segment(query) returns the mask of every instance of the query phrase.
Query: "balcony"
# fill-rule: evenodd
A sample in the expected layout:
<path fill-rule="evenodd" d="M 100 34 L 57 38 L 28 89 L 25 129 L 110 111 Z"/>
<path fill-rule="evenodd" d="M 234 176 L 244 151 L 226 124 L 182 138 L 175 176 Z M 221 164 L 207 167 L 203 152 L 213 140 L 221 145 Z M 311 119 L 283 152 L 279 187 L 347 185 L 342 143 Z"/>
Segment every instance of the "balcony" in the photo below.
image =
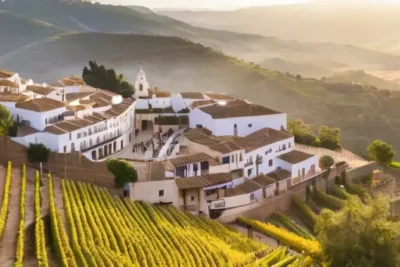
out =
<path fill-rule="evenodd" d="M 254 162 L 248 162 L 244 164 L 245 169 L 247 167 L 249 167 L 254 165 Z"/>

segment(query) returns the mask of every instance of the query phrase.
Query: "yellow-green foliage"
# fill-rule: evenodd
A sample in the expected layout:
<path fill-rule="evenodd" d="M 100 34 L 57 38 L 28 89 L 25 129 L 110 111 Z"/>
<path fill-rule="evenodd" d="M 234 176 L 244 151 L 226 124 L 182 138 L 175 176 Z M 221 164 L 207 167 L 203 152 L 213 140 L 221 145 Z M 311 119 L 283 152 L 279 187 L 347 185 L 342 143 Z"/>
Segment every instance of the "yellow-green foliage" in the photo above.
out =
<path fill-rule="evenodd" d="M 9 207 L 10 191 L 11 184 L 12 168 L 12 163 L 8 161 L 7 173 L 4 187 L 4 191 L 2 204 L 0 216 L 0 239 L 1 239 L 4 232 L 5 227 L 7 219 L 8 211 Z"/>
<path fill-rule="evenodd" d="M 237 232 L 232 231 L 205 216 L 195 216 L 189 213 L 183 212 L 172 206 L 155 206 L 145 203 L 112 197 L 106 189 L 83 183 L 77 183 L 67 180 L 62 180 L 62 189 L 65 214 L 71 248 L 79 266 L 175 266 L 189 267 L 214 266 L 246 266 L 260 261 L 258 256 L 273 251 L 269 246 L 248 238 Z M 282 249 L 275 252 L 275 256 L 270 262 L 277 262 L 286 256 L 286 250 Z"/>
<path fill-rule="evenodd" d="M 53 183 L 53 179 L 49 173 L 49 206 L 51 223 L 52 239 L 53 237 L 52 243 L 58 257 L 63 267 L 77 267 L 76 261 L 69 244 L 68 238 L 64 228 L 60 213 L 56 208 L 54 198 Z"/>
<path fill-rule="evenodd" d="M 22 267 L 23 265 L 24 253 L 24 249 L 25 227 L 25 216 L 26 184 L 26 167 L 27 166 L 23 165 L 22 170 L 21 184 L 20 203 L 20 217 L 18 235 L 16 251 L 16 258 L 15 267 Z"/>
<path fill-rule="evenodd" d="M 252 220 L 242 217 L 240 217 L 236 220 L 240 223 L 248 226 L 252 226 L 255 230 L 267 235 L 277 240 L 281 243 L 288 246 L 294 250 L 300 253 L 304 253 L 313 257 L 314 258 L 321 258 L 321 247 L 318 241 L 314 240 L 309 240 L 299 236 L 282 228 L 276 227 L 275 225 L 268 223 L 264 223 L 256 220 Z"/>
<path fill-rule="evenodd" d="M 42 218 L 41 220 L 40 187 L 40 178 L 38 170 L 36 173 L 35 182 L 35 249 L 36 253 L 37 265 L 39 267 L 47 267 L 49 266 L 47 256 L 46 246 L 45 239 L 44 224 Z"/>

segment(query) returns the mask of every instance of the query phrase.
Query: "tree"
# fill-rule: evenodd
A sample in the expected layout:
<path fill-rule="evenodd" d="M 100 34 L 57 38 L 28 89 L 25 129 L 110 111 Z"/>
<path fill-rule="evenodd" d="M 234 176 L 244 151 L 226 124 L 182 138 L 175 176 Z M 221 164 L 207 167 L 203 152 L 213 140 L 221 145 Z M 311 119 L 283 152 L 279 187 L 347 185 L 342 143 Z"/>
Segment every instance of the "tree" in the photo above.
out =
<path fill-rule="evenodd" d="M 345 206 L 340 211 L 334 212 L 325 208 L 318 217 L 315 227 L 317 238 L 321 245 L 323 253 L 324 261 L 331 267 L 341 267 L 345 266 L 354 267 L 371 267 L 380 266 L 391 267 L 400 266 L 400 243 L 399 238 L 400 222 L 389 221 L 389 201 L 385 198 L 381 196 L 372 201 L 370 200 L 364 205 L 359 198 L 355 197 L 350 198 Z"/>
<path fill-rule="evenodd" d="M 294 120 L 289 120 L 287 129 L 294 137 L 296 142 L 301 144 L 310 145 L 316 142 L 316 138 L 313 133 L 311 126 L 306 124 L 300 119 L 296 119 Z"/>
<path fill-rule="evenodd" d="M 125 98 L 131 97 L 134 93 L 134 86 L 125 80 L 123 74 L 117 74 L 114 69 L 108 69 L 103 65 L 98 65 L 96 61 L 89 61 L 89 67 L 85 66 L 82 72 L 82 78 L 84 79 L 85 83 L 93 87 L 99 88 L 111 91 L 121 95 Z"/>
<path fill-rule="evenodd" d="M 0 103 L 0 136 L 4 135 L 8 135 L 9 132 L 12 128 L 14 124 L 13 123 L 12 117 L 8 109 L 2 105 Z"/>
<path fill-rule="evenodd" d="M 319 160 L 319 166 L 322 170 L 326 170 L 326 171 L 323 176 L 323 178 L 325 181 L 325 190 L 327 194 L 329 191 L 328 181 L 331 170 L 331 166 L 332 167 L 334 163 L 334 159 L 331 156 L 327 155 L 323 155 Z"/>
<path fill-rule="evenodd" d="M 29 161 L 34 163 L 41 162 L 47 162 L 50 154 L 50 149 L 49 149 L 44 145 L 40 143 L 41 144 L 34 144 L 30 143 L 28 148 L 27 151 Z"/>
<path fill-rule="evenodd" d="M 334 160 L 331 156 L 327 155 L 322 156 L 319 160 L 319 167 L 324 170 L 329 170 L 332 165 L 333 167 L 334 161 Z"/>
<path fill-rule="evenodd" d="M 119 188 L 123 187 L 126 183 L 132 183 L 137 181 L 137 172 L 135 168 L 132 165 L 125 161 L 116 159 L 109 159 L 107 162 L 107 169 L 114 175 L 114 179 L 115 185 Z"/>
<path fill-rule="evenodd" d="M 380 140 L 375 140 L 369 145 L 367 150 L 369 155 L 370 159 L 375 161 L 384 166 L 389 166 L 393 160 L 395 153 L 391 145 L 389 145 L 385 143 Z"/>
<path fill-rule="evenodd" d="M 263 162 L 263 160 L 262 156 L 258 155 L 257 154 L 255 162 L 256 166 L 256 175 L 259 175 L 259 164 L 260 166 Z"/>
<path fill-rule="evenodd" d="M 333 150 L 337 149 L 340 145 L 340 129 L 338 128 L 331 128 L 327 126 L 321 126 L 319 130 L 319 134 L 318 139 L 319 137 L 321 147 L 322 147 Z"/>

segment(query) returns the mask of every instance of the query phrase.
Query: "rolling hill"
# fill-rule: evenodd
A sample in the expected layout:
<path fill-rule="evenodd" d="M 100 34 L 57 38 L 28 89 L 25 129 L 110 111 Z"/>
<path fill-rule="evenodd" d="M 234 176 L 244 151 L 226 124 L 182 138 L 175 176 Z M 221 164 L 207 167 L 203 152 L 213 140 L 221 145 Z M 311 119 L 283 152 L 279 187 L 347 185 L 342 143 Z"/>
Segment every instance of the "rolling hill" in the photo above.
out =
<path fill-rule="evenodd" d="M 397 115 L 400 111 L 400 93 L 343 83 L 328 83 L 315 79 L 296 79 L 296 77 L 273 70 L 267 70 L 224 55 L 202 45 L 187 41 L 181 38 L 143 35 L 131 35 L 96 33 L 76 33 L 62 36 L 23 50 L 5 59 L 0 57 L 0 66 L 19 72 L 23 76 L 44 82 L 53 82 L 64 76 L 72 74 L 80 75 L 83 67 L 90 60 L 95 60 L 124 74 L 128 80 L 134 81 L 140 62 L 143 62 L 149 81 L 160 88 L 174 92 L 185 91 L 211 91 L 230 94 L 237 97 L 246 99 L 287 113 L 292 117 L 299 117 L 317 126 L 323 124 L 341 127 L 344 147 L 363 154 L 368 143 L 375 139 L 381 139 L 391 144 L 400 152 L 398 137 L 400 133 L 400 120 Z"/>
<path fill-rule="evenodd" d="M 43 21 L 25 18 L 21 16 L 16 15 L 12 13 L 3 11 L 0 10 L 0 36 L 1 40 L 0 51 L 0 55 L 3 55 L 13 51 L 21 47 L 41 40 L 51 36 L 66 32 L 66 30 L 62 29 L 51 24 Z"/>
<path fill-rule="evenodd" d="M 30 19 L 45 21 L 52 24 L 70 31 L 89 32 L 97 32 L 175 36 L 186 38 L 230 55 L 245 59 L 268 68 L 315 77 L 322 77 L 334 72 L 352 69 L 363 69 L 371 71 L 380 70 L 390 70 L 398 67 L 400 56 L 396 56 L 353 46 L 339 45 L 331 43 L 305 43 L 294 41 L 284 41 L 275 37 L 266 37 L 260 35 L 208 29 L 193 26 L 178 20 L 152 12 L 144 7 L 128 7 L 93 4 L 88 2 L 71 4 L 47 0 L 30 1 L 26 0 L 16 0 L 11 3 L 0 3 L 0 8 Z M 291 64 L 282 64 L 271 59 L 279 59 Z M 233 28 L 229 30 L 239 30 Z M 20 34 L 24 34 L 23 30 Z"/>
<path fill-rule="evenodd" d="M 328 42 L 366 47 L 391 52 L 400 52 L 400 41 L 398 37 L 400 33 L 400 20 L 398 15 L 400 11 L 400 5 L 376 2 L 373 4 L 362 1 L 345 1 L 341 2 L 335 1 L 321 1 L 310 1 L 309 3 L 248 8 L 231 11 L 220 11 L 216 12 L 206 11 L 161 11 L 161 13 L 197 26 L 221 30 L 234 30 L 238 32 L 250 33 L 277 37 L 286 40 L 296 40 L 304 42 Z"/>

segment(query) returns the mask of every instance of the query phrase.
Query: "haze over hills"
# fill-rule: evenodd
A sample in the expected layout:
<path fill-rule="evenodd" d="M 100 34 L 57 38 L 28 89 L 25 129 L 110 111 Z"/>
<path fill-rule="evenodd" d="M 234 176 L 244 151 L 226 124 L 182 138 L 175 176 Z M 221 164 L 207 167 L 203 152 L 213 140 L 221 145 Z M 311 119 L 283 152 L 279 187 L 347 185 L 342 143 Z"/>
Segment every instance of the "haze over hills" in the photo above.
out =
<path fill-rule="evenodd" d="M 343 135 L 343 143 L 346 147 L 362 154 L 368 143 L 377 138 L 393 144 L 396 150 L 400 152 L 400 145 L 397 141 L 400 131 L 400 121 L 397 115 L 400 111 L 400 95 L 349 84 L 327 84 L 315 79 L 301 79 L 271 70 L 264 70 L 222 55 L 209 48 L 174 37 L 96 33 L 76 33 L 62 36 L 25 49 L 0 62 L 0 65 L 19 72 L 23 77 L 29 77 L 41 82 L 53 82 L 64 76 L 72 74 L 80 75 L 83 67 L 90 60 L 95 60 L 125 74 L 128 80 L 134 81 L 140 62 L 143 62 L 148 78 L 152 84 L 156 84 L 161 89 L 174 92 L 185 91 L 211 91 L 225 93 L 286 112 L 292 117 L 299 117 L 317 126 L 323 124 L 340 127 Z"/>
<path fill-rule="evenodd" d="M 0 67 L 18 72 L 23 76 L 41 82 L 53 82 L 64 76 L 72 74 L 80 75 L 83 67 L 92 59 L 125 74 L 128 80 L 134 81 L 139 63 L 143 62 L 151 83 L 163 89 L 175 92 L 182 91 L 212 91 L 226 93 L 286 112 L 293 117 L 299 117 L 318 126 L 322 124 L 340 127 L 343 132 L 343 143 L 346 147 L 362 154 L 368 143 L 378 138 L 390 143 L 400 152 L 400 145 L 397 141 L 400 131 L 400 121 L 397 115 L 400 111 L 400 98 L 396 92 L 383 91 L 352 84 L 347 76 L 328 83 L 314 79 L 299 79 L 284 72 L 289 66 L 304 69 L 298 59 L 312 58 L 329 68 L 322 70 L 321 65 L 307 64 L 310 70 L 330 73 L 334 69 L 345 69 L 347 65 L 343 61 L 348 60 L 359 65 L 372 64 L 375 69 L 379 66 L 391 68 L 398 62 L 398 58 L 391 55 L 355 47 L 330 44 L 306 44 L 294 41 L 286 42 L 275 38 L 216 31 L 198 28 L 167 17 L 151 13 L 145 14 L 126 7 L 117 7 L 87 4 L 65 4 L 49 2 L 45 5 L 34 4 L 23 5 L 16 0 L 12 6 L 2 4 L 1 8 L 10 11 L 0 13 L 0 36 L 6 36 L 12 32 L 12 36 L 1 40 Z M 245 51 L 246 55 L 258 53 L 259 63 L 268 64 L 268 71 L 255 64 L 251 65 L 240 60 L 228 57 L 210 48 L 194 43 L 199 41 L 215 48 L 223 44 L 224 51 L 235 50 Z M 158 36 L 161 31 L 163 35 L 174 35 L 195 40 L 192 42 L 176 37 Z M 270 57 L 260 57 L 259 46 L 261 51 L 269 51 Z M 279 65 L 281 72 L 270 70 Z M 287 58 L 275 57 L 277 53 Z M 91 30 L 109 32 L 103 34 Z M 274 58 L 269 63 L 267 58 Z M 289 71 L 296 74 L 296 69 Z M 28 27 L 31 33 L 25 32 Z"/>
<path fill-rule="evenodd" d="M 205 11 L 163 11 L 159 13 L 187 22 L 193 25 L 214 29 L 230 30 L 240 32 L 258 34 L 268 36 L 275 36 L 284 40 L 295 40 L 305 42 L 330 42 L 340 44 L 347 44 L 375 49 L 392 53 L 400 53 L 400 5 L 379 3 L 372 4 L 365 1 L 314 1 L 309 3 L 249 8 L 232 11 L 217 11 L 213 12 Z"/>
<path fill-rule="evenodd" d="M 391 70 L 398 67 L 400 56 L 396 56 L 362 48 L 325 43 L 303 43 L 295 41 L 283 41 L 275 37 L 265 37 L 260 35 L 211 30 L 192 26 L 188 24 L 153 12 L 149 9 L 136 6 L 132 7 L 110 6 L 86 3 L 74 4 L 60 3 L 47 0 L 30 1 L 26 0 L 15 0 L 12 4 L 7 3 L 0 4 L 0 8 L 30 19 L 45 21 L 69 31 L 88 32 L 99 32 L 177 36 L 199 42 L 218 51 L 254 62 L 264 67 L 306 76 L 315 77 L 328 76 L 334 72 L 352 69 L 363 69 L 371 71 L 380 70 Z M 12 26 L 12 20 L 6 24 Z"/>

